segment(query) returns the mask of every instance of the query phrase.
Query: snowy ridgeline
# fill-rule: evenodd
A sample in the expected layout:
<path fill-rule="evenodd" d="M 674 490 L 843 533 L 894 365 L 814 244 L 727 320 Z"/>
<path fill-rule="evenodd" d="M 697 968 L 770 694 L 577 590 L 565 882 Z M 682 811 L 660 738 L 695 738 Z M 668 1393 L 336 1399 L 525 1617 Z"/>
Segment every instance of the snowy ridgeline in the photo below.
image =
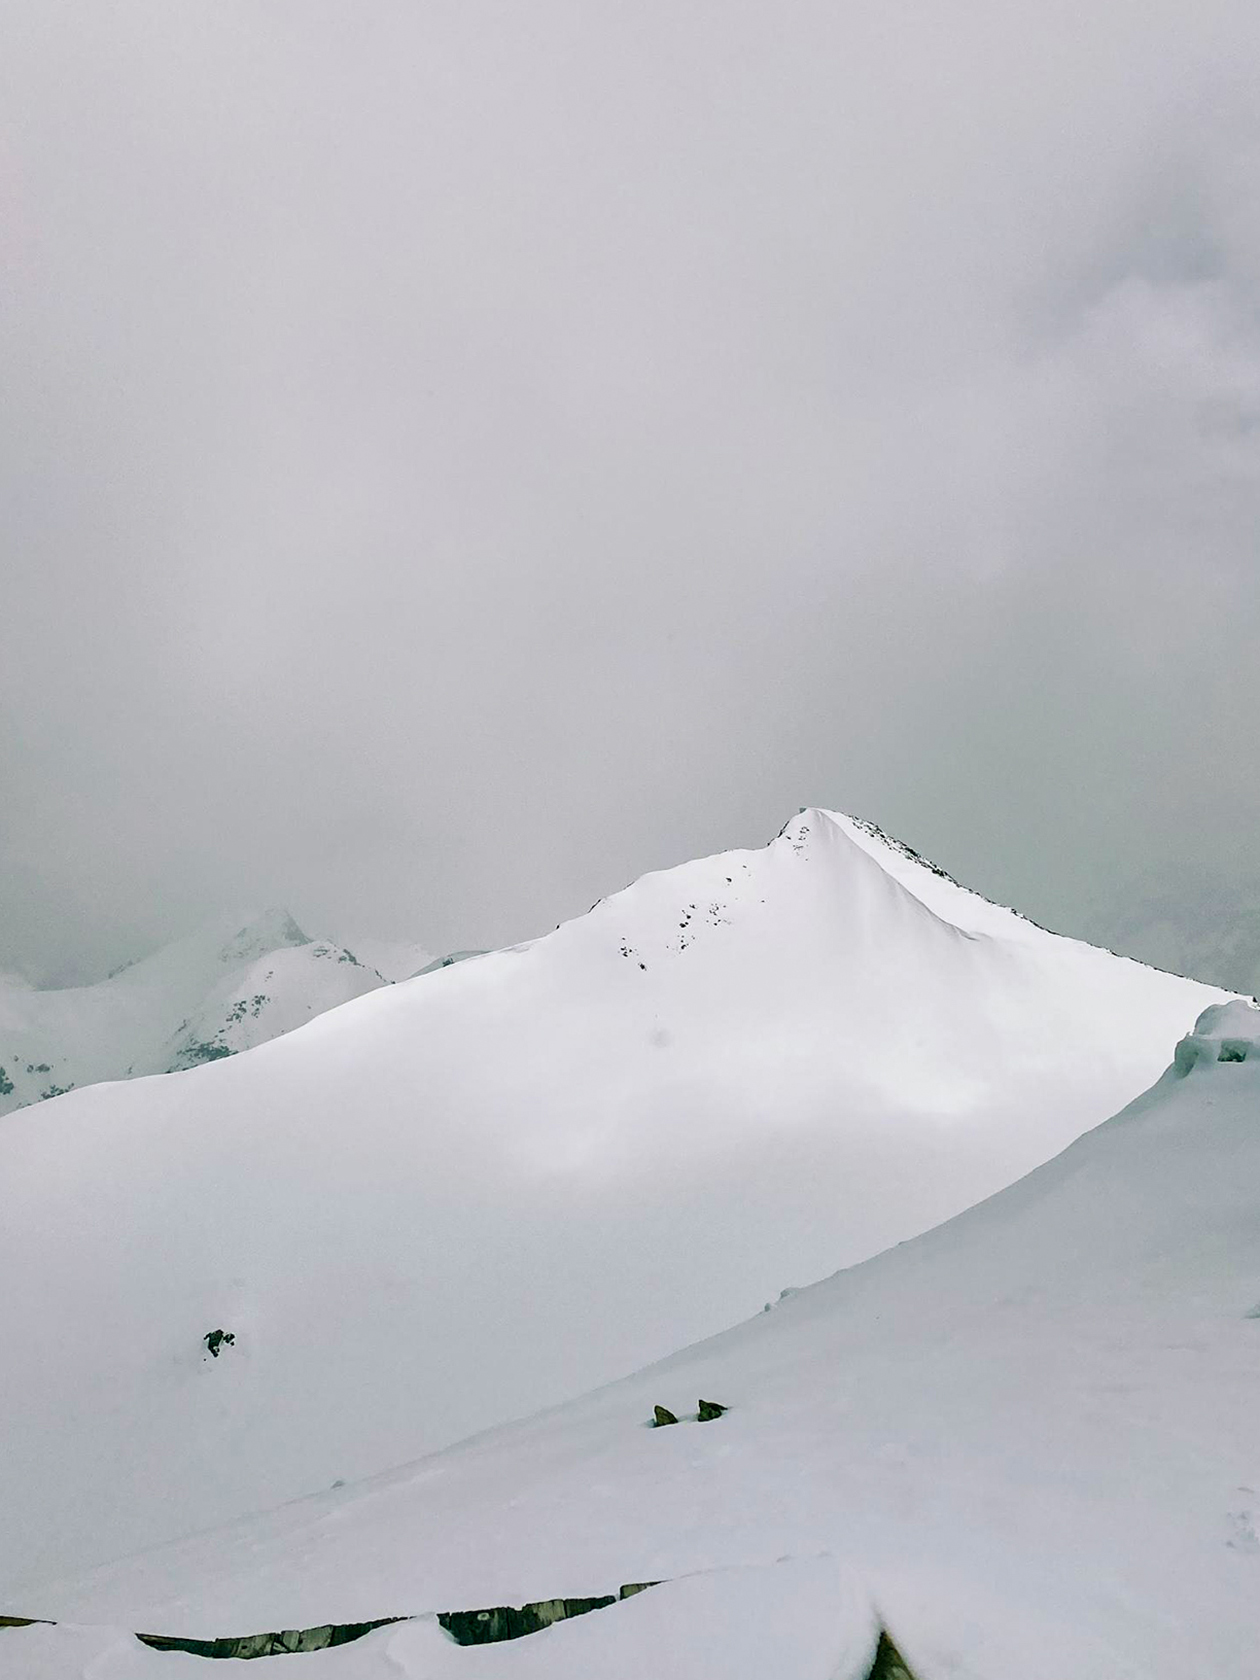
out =
<path fill-rule="evenodd" d="M 415 973 L 431 960 L 422 948 L 367 941 L 354 952 L 328 941 L 309 939 L 285 911 L 272 911 L 260 916 L 226 921 L 170 945 L 93 985 L 45 991 L 0 978 L 0 1115 L 98 1082 L 187 1069 L 264 1043 L 353 998 Z"/>
<path fill-rule="evenodd" d="M 295 1680 L 764 1680 L 959 1680 L 1252 1678 L 1260 1642 L 1260 1473 L 1254 1424 L 1260 1381 L 1260 1011 L 1237 1002 L 1208 1008 L 1152 1090 L 1025 1179 L 933 1232 L 792 1296 L 773 1311 L 593 1395 L 408 1466 L 59 1583 L 30 1584 L 21 1609 L 79 1625 L 0 1630 L 0 1675 L 29 1679 L 162 1680 L 203 1659 L 142 1647 L 127 1629 L 202 1640 L 225 1634 L 406 1617 L 336 1648 L 283 1658 Z M 662 1583 L 520 1638 L 462 1649 L 449 1635 L 447 1610 L 604 1592 L 625 1580 Z M 705 1421 L 650 1428 L 654 1406 L 684 1415 L 695 1394 L 718 1394 L 728 1407 Z M 889 1628 L 906 1666 L 875 1657 L 880 1627 Z"/>

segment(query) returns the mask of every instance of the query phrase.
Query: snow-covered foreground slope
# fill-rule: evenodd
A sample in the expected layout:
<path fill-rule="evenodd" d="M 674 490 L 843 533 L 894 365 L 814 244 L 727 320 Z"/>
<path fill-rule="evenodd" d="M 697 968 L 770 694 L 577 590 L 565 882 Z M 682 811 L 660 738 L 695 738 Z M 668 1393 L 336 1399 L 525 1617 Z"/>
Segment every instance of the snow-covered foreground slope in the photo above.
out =
<path fill-rule="evenodd" d="M 613 1377 L 756 1311 L 764 1300 L 919 1232 L 1021 1175 L 1150 1084 L 1182 1026 L 1219 993 L 1051 935 L 961 889 L 858 824 L 809 811 L 764 851 L 728 853 L 649 877 L 533 945 L 469 960 L 362 998 L 254 1051 L 176 1076 L 78 1092 L 7 1122 L 0 1275 L 24 1282 L 0 1295 L 0 1583 L 35 1578 L 98 1561 L 395 1464 Z"/>
<path fill-rule="evenodd" d="M 1155 1089 L 1012 1188 L 925 1236 L 800 1293 L 770 1312 L 592 1396 L 389 1474 L 27 1594 L 22 1610 L 99 1627 L 0 1632 L 0 1674 L 79 1674 L 75 1649 L 115 1653 L 100 1680 L 194 1672 L 106 1628 L 198 1636 L 416 1615 L 340 1649 L 283 1659 L 293 1680 L 630 1680 L 643 1674 L 689 1680 L 842 1680 L 865 1673 L 875 1619 L 888 1626 L 919 1680 L 1252 1678 L 1260 1642 L 1260 1013 L 1240 1003 L 1209 1010 Z M 433 1612 L 616 1591 L 619 1582 L 672 1582 L 542 1633 L 484 1649 L 445 1641 Z M 686 1413 L 702 1395 L 731 1407 L 712 1423 L 646 1428 L 655 1403 Z M 66 1668 L 34 1666 L 60 1650 Z"/>
<path fill-rule="evenodd" d="M 379 954 L 396 972 L 329 942 L 310 940 L 284 911 L 272 911 L 258 917 L 229 919 L 171 944 L 96 984 L 45 991 L 0 978 L 0 1115 L 92 1083 L 192 1067 L 263 1043 L 389 980 L 414 973 L 429 959 L 418 947 L 379 946 Z"/>

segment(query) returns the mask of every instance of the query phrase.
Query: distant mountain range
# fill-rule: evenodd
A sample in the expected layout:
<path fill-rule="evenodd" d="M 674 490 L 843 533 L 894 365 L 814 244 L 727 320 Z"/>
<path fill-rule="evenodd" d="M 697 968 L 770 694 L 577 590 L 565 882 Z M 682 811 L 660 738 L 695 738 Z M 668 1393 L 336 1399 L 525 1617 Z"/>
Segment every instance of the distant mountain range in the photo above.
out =
<path fill-rule="evenodd" d="M 61 989 L 35 989 L 8 978 L 0 981 L 0 1115 L 93 1083 L 182 1070 L 248 1049 L 293 1030 L 324 1011 L 421 969 L 433 959 L 419 946 L 366 941 L 354 952 L 326 940 L 312 940 L 284 910 L 273 910 L 260 915 L 224 919 L 121 969 L 97 984 Z"/>

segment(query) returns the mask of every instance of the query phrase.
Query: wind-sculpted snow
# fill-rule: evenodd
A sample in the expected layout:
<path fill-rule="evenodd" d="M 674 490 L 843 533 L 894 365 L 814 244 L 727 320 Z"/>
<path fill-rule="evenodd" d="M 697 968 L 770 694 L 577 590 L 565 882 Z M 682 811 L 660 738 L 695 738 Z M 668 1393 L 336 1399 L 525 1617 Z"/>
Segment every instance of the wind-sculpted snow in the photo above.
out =
<path fill-rule="evenodd" d="M 292 1673 L 339 1680 L 582 1680 L 674 1675 L 692 1680 L 830 1680 L 848 1674 L 875 1621 L 889 1627 L 918 1680 L 1253 1679 L 1260 1642 L 1260 1470 L 1255 1423 L 1260 1367 L 1260 1057 L 1199 1058 L 1016 1185 L 934 1231 L 793 1296 L 778 1308 L 586 1398 L 404 1468 L 28 1594 L 24 1610 L 108 1625 L 157 1626 L 202 1637 L 217 1628 L 431 1613 L 454 1602 L 491 1604 L 594 1591 L 617 1579 L 674 1581 L 579 1622 L 481 1652 L 443 1647 L 430 1622 L 384 1630 Z M 731 1409 L 705 1426 L 647 1428 L 654 1402 L 681 1410 L 696 1393 L 720 1393 Z M 1202 1038 L 1256 1043 L 1255 1012 L 1233 1008 L 1199 1022 Z"/>
<path fill-rule="evenodd" d="M 1260 1006 L 1253 1000 L 1236 1000 L 1209 1006 L 1198 1019 L 1192 1032 L 1177 1045 L 1173 1072 L 1184 1075 L 1203 1060 L 1239 1062 L 1260 1057 Z"/>
<path fill-rule="evenodd" d="M 807 811 L 764 851 L 728 853 L 647 877 L 547 937 L 368 994 L 256 1049 L 171 1077 L 76 1092 L 7 1121 L 0 1275 L 23 1283 L 0 1293 L 0 1582 L 36 1581 L 367 1475 L 581 1391 L 752 1314 L 780 1293 L 924 1230 L 1035 1166 L 1152 1081 L 1186 1023 L 1222 994 L 1053 936 L 970 894 L 847 819 Z M 736 1409 L 706 1426 L 644 1432 L 670 1458 L 738 1438 L 739 1400 L 717 1382 L 649 1396 L 680 1415 L 705 1394 Z M 505 1580 L 503 1588 L 445 1593 L 431 1608 L 583 1595 L 583 1583 Z M 210 1633 L 369 1619 L 401 1610 L 388 1597 L 347 1618 L 333 1602 L 304 1617 L 229 1618 Z M 685 1565 L 597 1573 L 588 1585 L 679 1575 Z M 807 1297 L 790 1297 L 764 1321 L 791 1322 Z"/>

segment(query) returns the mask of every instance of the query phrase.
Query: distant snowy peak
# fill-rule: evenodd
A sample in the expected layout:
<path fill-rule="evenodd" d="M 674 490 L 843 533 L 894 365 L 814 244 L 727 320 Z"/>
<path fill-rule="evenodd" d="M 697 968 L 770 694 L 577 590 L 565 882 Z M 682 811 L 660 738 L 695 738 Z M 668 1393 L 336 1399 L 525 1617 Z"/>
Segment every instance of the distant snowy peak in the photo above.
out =
<path fill-rule="evenodd" d="M 312 941 L 286 910 L 272 909 L 245 924 L 220 950 L 220 960 L 225 964 L 234 964 L 254 960 L 276 950 L 307 945 Z"/>
<path fill-rule="evenodd" d="M 295 1029 L 325 1011 L 380 987 L 385 982 L 376 970 L 361 963 L 349 950 L 323 942 L 307 941 L 299 945 L 270 950 L 230 972 L 208 996 L 192 1017 L 186 1018 L 156 1058 L 157 1065 L 149 1069 L 133 1067 L 130 1072 L 175 1072 L 247 1050 Z"/>
<path fill-rule="evenodd" d="M 289 1032 L 330 1009 L 416 971 L 429 959 L 420 945 L 365 942 L 380 963 L 327 940 L 312 940 L 285 909 L 220 917 L 195 932 L 130 963 L 95 985 L 43 991 L 15 981 L 0 980 L 0 1115 L 87 1085 L 149 1074 L 181 1071 L 249 1049 Z"/>
<path fill-rule="evenodd" d="M 240 909 L 210 919 L 192 932 L 174 940 L 152 952 L 129 961 L 111 972 L 106 983 L 126 979 L 129 983 L 162 974 L 166 980 L 178 983 L 207 983 L 216 972 L 246 963 L 277 949 L 296 947 L 310 943 L 310 939 L 286 909 L 275 907 L 267 909 Z"/>

